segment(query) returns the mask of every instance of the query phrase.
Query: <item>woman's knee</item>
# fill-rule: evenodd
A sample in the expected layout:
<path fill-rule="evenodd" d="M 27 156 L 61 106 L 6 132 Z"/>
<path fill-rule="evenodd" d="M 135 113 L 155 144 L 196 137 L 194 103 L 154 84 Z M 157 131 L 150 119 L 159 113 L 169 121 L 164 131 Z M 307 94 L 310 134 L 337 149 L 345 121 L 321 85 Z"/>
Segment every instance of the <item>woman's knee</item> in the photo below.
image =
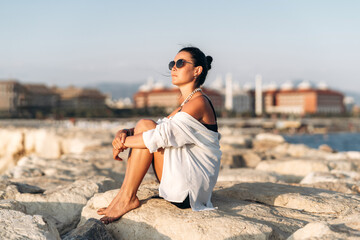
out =
<path fill-rule="evenodd" d="M 138 121 L 135 127 L 134 132 L 136 134 L 147 131 L 148 130 L 154 129 L 156 127 L 156 123 L 152 120 L 148 119 L 142 119 Z"/>

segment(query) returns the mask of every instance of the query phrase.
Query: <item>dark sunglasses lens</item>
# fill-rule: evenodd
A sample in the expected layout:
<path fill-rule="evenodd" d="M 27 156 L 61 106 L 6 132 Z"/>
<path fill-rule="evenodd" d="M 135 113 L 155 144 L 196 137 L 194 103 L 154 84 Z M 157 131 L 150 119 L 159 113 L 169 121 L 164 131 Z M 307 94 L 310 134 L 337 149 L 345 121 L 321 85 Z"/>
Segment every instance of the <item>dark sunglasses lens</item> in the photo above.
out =
<path fill-rule="evenodd" d="M 173 66 L 174 68 L 175 63 L 176 62 L 172 61 L 169 63 L 169 69 L 172 70 Z"/>
<path fill-rule="evenodd" d="M 176 63 L 176 67 L 179 68 L 183 67 L 184 63 L 184 60 L 183 59 L 179 59 Z"/>

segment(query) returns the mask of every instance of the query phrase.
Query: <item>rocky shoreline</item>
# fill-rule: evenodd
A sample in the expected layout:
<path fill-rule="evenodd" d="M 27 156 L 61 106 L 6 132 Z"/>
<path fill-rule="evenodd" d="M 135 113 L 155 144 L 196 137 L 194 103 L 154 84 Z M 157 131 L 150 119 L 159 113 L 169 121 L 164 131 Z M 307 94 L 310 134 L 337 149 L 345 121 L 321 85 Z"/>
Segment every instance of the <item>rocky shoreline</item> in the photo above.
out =
<path fill-rule="evenodd" d="M 122 153 L 125 162 L 113 161 L 111 155 L 111 144 L 116 128 L 98 128 L 54 127 L 48 126 L 42 129 L 15 127 L 0 128 L 0 239 L 198 239 L 360 239 L 360 152 L 345 152 L 337 153 L 327 146 L 323 146 L 319 149 L 311 149 L 305 146 L 286 143 L 281 136 L 267 133 L 253 134 L 244 133 L 241 128 L 234 126 L 224 126 L 219 130 L 222 135 L 221 148 L 223 152 L 221 170 L 213 195 L 213 204 L 218 208 L 213 211 L 194 212 L 188 209 L 179 209 L 162 199 L 157 198 L 158 186 L 151 170 L 146 176 L 138 194 L 141 204 L 139 208 L 124 215 L 119 221 L 105 226 L 97 220 L 101 217 L 95 213 L 97 209 L 108 205 L 120 187 L 124 176 L 127 152 Z"/>

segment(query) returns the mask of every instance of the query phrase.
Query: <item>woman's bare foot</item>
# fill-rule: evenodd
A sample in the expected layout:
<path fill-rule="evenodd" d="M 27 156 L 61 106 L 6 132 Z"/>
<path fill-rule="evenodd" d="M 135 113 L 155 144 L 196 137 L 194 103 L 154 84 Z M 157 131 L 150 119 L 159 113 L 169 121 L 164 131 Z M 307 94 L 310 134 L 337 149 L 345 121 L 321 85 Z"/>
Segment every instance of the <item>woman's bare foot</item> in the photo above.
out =
<path fill-rule="evenodd" d="M 129 198 L 123 197 L 123 196 L 120 191 L 118 194 L 113 200 L 107 208 L 101 208 L 96 212 L 100 215 L 106 215 L 100 219 L 104 224 L 108 224 L 115 221 L 119 219 L 125 214 L 130 211 L 140 206 L 140 202 L 138 198 L 136 196 Z"/>

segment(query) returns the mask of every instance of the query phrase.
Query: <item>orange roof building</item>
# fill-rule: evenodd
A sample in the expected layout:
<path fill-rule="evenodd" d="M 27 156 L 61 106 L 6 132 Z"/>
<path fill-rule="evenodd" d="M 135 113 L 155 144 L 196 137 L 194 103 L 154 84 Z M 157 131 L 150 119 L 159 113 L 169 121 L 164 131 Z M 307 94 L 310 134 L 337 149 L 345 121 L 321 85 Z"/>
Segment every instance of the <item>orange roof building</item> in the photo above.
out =
<path fill-rule="evenodd" d="M 336 91 L 325 89 L 314 89 L 300 89 L 278 90 L 270 90 L 264 92 L 264 109 L 266 113 L 275 113 L 294 114 L 298 115 L 311 114 L 340 114 L 345 112 L 345 108 L 343 102 L 344 97 L 342 93 Z"/>
<path fill-rule="evenodd" d="M 133 95 L 135 107 L 138 108 L 164 107 L 168 113 L 176 108 L 182 103 L 183 99 L 181 96 L 181 91 L 177 88 L 162 88 L 160 89 L 153 89 L 149 91 L 139 91 Z M 216 111 L 221 111 L 223 107 L 223 100 L 221 94 L 214 90 L 203 88 L 203 92 L 210 98 L 213 104 Z"/>

